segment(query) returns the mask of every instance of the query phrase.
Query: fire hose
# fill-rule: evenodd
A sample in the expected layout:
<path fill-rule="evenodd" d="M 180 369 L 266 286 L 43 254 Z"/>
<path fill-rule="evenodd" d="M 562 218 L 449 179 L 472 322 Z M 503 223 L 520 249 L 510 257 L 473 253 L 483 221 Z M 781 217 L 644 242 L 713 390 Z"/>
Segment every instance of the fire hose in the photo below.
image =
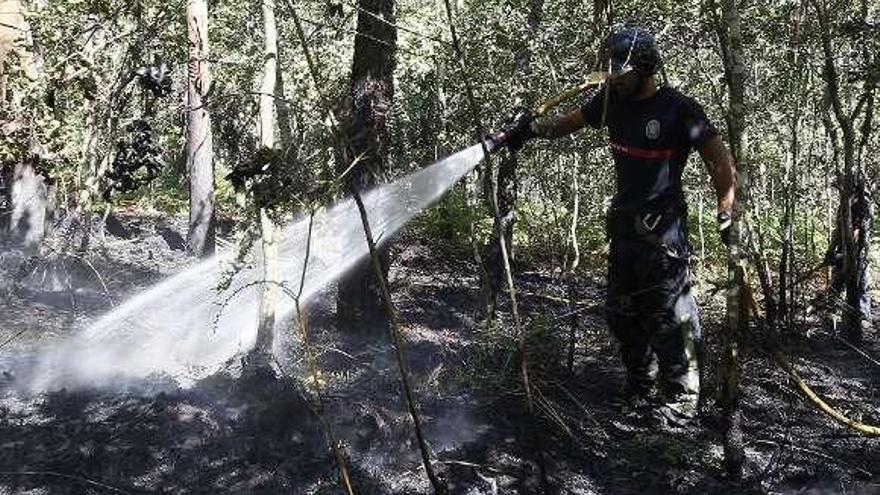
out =
<path fill-rule="evenodd" d="M 592 88 L 602 85 L 607 80 L 607 73 L 600 71 L 590 72 L 585 78 L 584 81 L 577 85 L 567 89 L 541 103 L 532 113 L 536 117 L 544 116 L 551 110 L 563 103 L 579 95 Z M 510 136 L 510 130 L 505 130 L 493 136 L 486 141 L 487 151 L 493 151 L 504 145 L 508 140 Z"/>

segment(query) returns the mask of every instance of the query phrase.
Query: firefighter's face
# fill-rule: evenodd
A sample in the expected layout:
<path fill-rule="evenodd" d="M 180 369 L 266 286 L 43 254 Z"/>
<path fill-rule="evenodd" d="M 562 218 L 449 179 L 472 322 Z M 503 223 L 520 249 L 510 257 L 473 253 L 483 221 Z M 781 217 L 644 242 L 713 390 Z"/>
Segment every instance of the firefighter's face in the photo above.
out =
<path fill-rule="evenodd" d="M 615 95 L 621 99 L 626 100 L 632 99 L 636 97 L 641 89 L 643 82 L 643 77 L 636 70 L 629 70 L 622 72 L 613 74 L 609 76 L 608 81 L 612 91 Z"/>

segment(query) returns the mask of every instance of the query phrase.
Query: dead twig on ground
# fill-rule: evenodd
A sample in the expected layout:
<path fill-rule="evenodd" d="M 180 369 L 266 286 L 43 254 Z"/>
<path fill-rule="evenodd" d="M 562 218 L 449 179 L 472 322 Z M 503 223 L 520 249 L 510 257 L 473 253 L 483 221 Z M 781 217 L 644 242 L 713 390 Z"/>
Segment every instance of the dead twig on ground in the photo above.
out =
<path fill-rule="evenodd" d="M 876 436 L 880 436 L 880 427 L 863 423 L 852 419 L 848 417 L 837 409 L 829 405 L 817 394 L 812 389 L 801 377 L 779 349 L 778 345 L 775 341 L 775 335 L 771 335 L 773 347 L 777 349 L 771 353 L 775 361 L 789 376 L 809 402 L 822 412 L 841 424 L 861 433 L 865 435 Z M 753 292 L 749 289 L 747 297 L 751 311 L 755 317 L 760 319 L 761 313 Z M 747 281 L 744 287 L 749 287 Z"/>
<path fill-rule="evenodd" d="M 25 327 L 25 328 L 21 330 L 9 338 L 1 344 L 0 345 L 0 349 L 1 349 L 12 342 L 25 333 L 29 330 L 30 330 L 30 327 Z"/>
<path fill-rule="evenodd" d="M 833 335 L 834 339 L 854 351 L 861 356 L 876 366 L 880 366 L 880 362 L 865 352 L 849 342 L 837 335 Z"/>
<path fill-rule="evenodd" d="M 872 479 L 873 474 L 863 468 L 851 464 L 838 458 L 828 454 L 812 449 L 795 445 L 788 442 L 779 442 L 768 440 L 757 439 L 749 443 L 780 447 L 797 451 L 810 454 L 848 468 Z"/>
<path fill-rule="evenodd" d="M 494 467 L 467 461 L 455 460 L 434 460 L 433 463 L 437 464 L 452 465 L 456 465 L 465 467 L 469 467 L 475 469 L 481 469 L 490 472 L 499 474 L 503 472 L 502 471 Z"/>
<path fill-rule="evenodd" d="M 83 483 L 117 493 L 128 494 L 129 492 L 98 481 L 92 480 L 88 478 L 51 471 L 0 471 L 0 476 L 44 476 L 60 478 Z"/>

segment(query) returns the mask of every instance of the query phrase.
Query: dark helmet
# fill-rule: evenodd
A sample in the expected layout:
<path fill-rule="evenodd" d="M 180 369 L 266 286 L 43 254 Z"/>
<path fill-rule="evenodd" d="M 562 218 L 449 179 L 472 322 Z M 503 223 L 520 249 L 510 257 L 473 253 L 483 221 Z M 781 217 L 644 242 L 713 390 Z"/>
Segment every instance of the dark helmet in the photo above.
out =
<path fill-rule="evenodd" d="M 607 71 L 610 60 L 611 72 L 623 71 L 631 68 L 645 75 L 651 75 L 657 73 L 662 65 L 662 61 L 653 35 L 645 29 L 630 24 L 614 26 L 611 32 L 602 43 L 599 53 L 599 62 L 602 69 Z"/>

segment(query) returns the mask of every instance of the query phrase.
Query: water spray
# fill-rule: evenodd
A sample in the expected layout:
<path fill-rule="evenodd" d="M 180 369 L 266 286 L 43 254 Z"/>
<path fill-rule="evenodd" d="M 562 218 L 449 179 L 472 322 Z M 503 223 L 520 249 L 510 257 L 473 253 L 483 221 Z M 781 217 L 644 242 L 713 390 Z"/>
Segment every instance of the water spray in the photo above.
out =
<path fill-rule="evenodd" d="M 251 324 L 257 312 L 255 294 L 241 289 L 261 278 L 255 269 L 245 270 L 232 286 L 217 293 L 218 259 L 210 259 L 178 274 L 128 300 L 63 343 L 56 343 L 37 353 L 32 388 L 39 390 L 81 385 L 99 386 L 115 376 L 142 378 L 155 373 L 163 373 L 188 383 L 208 374 L 236 355 L 252 347 L 256 336 Z M 485 157 L 482 147 L 491 153 L 504 145 L 506 135 L 502 134 L 470 147 L 394 182 L 376 188 L 364 196 L 364 202 L 378 237 L 385 240 L 421 211 L 440 199 L 451 186 L 467 174 Z M 349 199 L 319 212 L 315 219 L 317 251 L 304 279 L 303 303 L 369 254 L 363 243 L 361 222 L 353 201 Z M 302 257 L 308 220 L 300 219 L 286 226 L 286 241 L 282 247 L 282 270 L 284 282 L 299 288 L 303 274 Z M 591 73 L 584 82 L 542 103 L 535 112 L 542 114 L 606 80 L 604 73 Z M 281 303 L 278 312 L 280 319 L 294 311 L 292 304 Z M 234 299 L 235 311 L 222 312 L 225 298 Z"/>

